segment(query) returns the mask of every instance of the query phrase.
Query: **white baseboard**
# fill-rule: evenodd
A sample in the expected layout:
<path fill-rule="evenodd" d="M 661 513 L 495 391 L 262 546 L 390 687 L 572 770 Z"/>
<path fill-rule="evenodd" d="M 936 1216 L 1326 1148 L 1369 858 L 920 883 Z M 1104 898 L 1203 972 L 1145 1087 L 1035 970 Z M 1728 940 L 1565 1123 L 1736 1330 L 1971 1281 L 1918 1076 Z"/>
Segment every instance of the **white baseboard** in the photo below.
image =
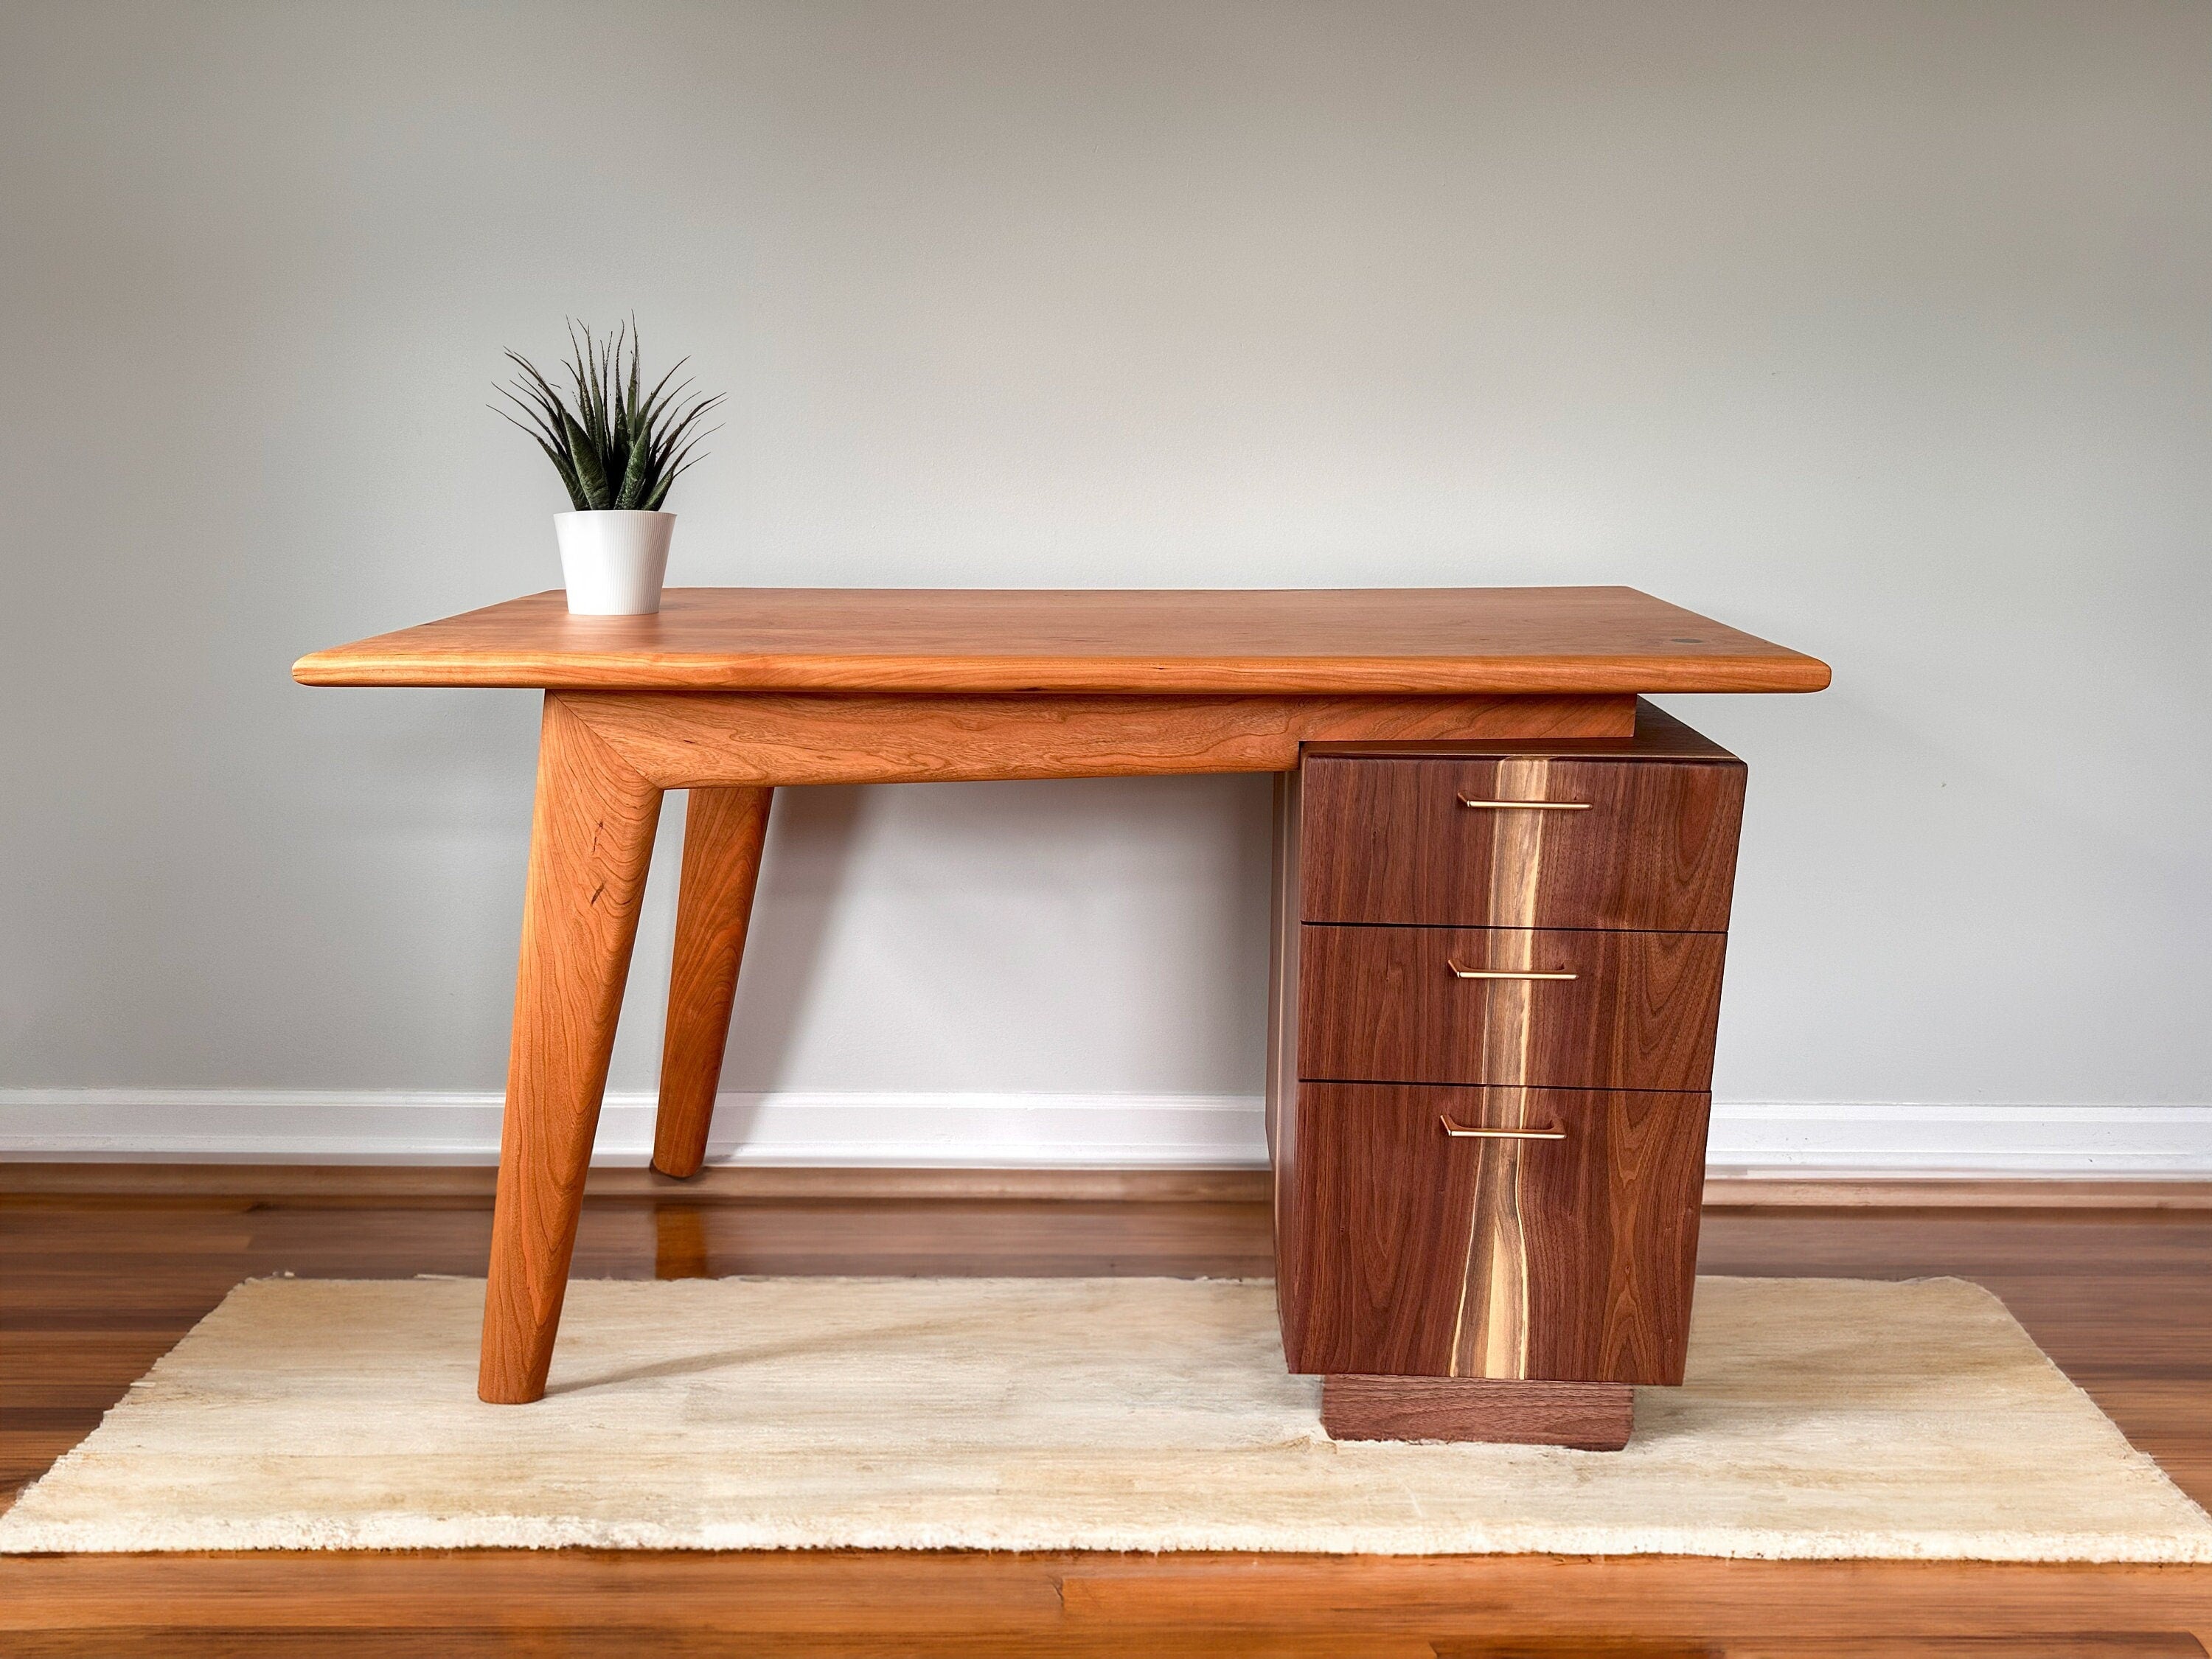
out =
<path fill-rule="evenodd" d="M 1264 1167 L 1266 1152 L 1259 1099 L 1236 1096 L 785 1093 L 722 1096 L 708 1153 L 712 1164 L 777 1167 L 856 1167 L 1173 1169 Z M 2011 1104 L 1716 1102 L 1708 1171 L 1730 1177 L 2212 1177 L 2212 1105 Z M 0 1089 L 0 1159 L 481 1164 L 496 1160 L 501 1102 L 496 1094 L 380 1091 Z M 654 1101 L 650 1093 L 610 1094 L 601 1116 L 595 1163 L 640 1166 L 650 1156 Z"/>
<path fill-rule="evenodd" d="M 1257 1097 L 982 1093 L 789 1093 L 721 1095 L 708 1151 L 710 1164 L 782 1167 L 1091 1168 L 1208 1168 L 1264 1166 L 1267 1158 Z M 0 1090 L 0 1158 L 231 1162 L 480 1164 L 496 1161 L 502 1097 L 493 1093 L 62 1090 Z M 593 1163 L 641 1166 L 650 1159 L 656 1097 L 648 1092 L 610 1092 L 603 1103 Z"/>
<path fill-rule="evenodd" d="M 2212 1104 L 2018 1104 L 1938 1103 L 1729 1102 L 1715 1101 L 1708 1148 L 1708 1174 L 1717 1176 L 1757 1177 L 2158 1177 L 2171 1180 L 2212 1177 Z"/>

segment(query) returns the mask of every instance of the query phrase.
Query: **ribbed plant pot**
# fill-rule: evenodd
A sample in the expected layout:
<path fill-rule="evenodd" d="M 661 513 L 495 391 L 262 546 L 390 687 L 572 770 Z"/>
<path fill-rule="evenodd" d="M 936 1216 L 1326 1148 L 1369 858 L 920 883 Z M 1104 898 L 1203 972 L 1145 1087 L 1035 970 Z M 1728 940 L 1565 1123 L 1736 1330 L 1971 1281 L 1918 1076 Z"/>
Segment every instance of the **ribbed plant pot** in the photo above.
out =
<path fill-rule="evenodd" d="M 659 609 L 667 556 L 676 515 L 665 511 L 606 510 L 565 512 L 554 515 L 569 611 L 572 614 L 605 616 L 655 614 Z"/>

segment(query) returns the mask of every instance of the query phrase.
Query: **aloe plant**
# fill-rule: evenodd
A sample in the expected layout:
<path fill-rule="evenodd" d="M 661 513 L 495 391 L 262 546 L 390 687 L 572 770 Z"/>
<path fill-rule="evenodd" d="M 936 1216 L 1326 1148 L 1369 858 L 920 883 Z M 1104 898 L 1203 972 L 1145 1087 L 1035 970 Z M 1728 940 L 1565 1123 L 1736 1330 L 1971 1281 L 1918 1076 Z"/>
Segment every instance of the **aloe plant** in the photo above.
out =
<path fill-rule="evenodd" d="M 563 395 L 528 359 L 511 350 L 506 354 L 521 374 L 500 392 L 520 410 L 522 418 L 495 404 L 494 410 L 532 435 L 554 465 L 576 510 L 661 510 L 673 481 L 699 459 L 696 446 L 714 428 L 699 431 L 697 422 L 723 400 L 692 392 L 690 379 L 672 386 L 683 360 L 644 392 L 635 323 L 622 325 L 602 340 L 570 322 L 571 356 L 564 363 L 574 397 Z"/>

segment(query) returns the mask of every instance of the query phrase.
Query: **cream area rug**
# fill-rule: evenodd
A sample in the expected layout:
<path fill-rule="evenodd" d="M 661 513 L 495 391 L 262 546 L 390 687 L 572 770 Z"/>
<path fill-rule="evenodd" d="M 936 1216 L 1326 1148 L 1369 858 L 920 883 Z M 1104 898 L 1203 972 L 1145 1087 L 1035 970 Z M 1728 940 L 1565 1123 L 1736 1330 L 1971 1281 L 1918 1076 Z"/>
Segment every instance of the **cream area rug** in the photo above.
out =
<path fill-rule="evenodd" d="M 0 1521 L 0 1551 L 590 1546 L 647 1548 L 861 1547 L 1613 1553 L 2212 1562 L 2212 1523 L 2045 1358 L 1994 1297 L 1969 1283 L 1715 1279 L 1699 1284 L 1686 1387 L 1639 1391 L 1634 1439 L 1620 1453 L 1487 1445 L 1332 1443 L 1319 1428 L 1319 1379 L 1286 1374 L 1267 1281 L 779 1278 L 572 1285 L 547 1400 L 533 1407 L 491 1407 L 474 1398 L 482 1282 L 261 1280 L 241 1284 Z"/>

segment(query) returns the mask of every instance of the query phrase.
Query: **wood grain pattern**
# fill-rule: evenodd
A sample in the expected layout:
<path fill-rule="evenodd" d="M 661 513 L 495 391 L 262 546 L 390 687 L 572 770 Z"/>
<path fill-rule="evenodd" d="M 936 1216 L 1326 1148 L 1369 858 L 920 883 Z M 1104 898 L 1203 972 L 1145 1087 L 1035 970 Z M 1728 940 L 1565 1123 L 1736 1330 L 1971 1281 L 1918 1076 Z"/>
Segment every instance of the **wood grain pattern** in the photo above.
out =
<path fill-rule="evenodd" d="M 0 1559 L 0 1650 L 13 1655 L 110 1655 L 727 1654 L 1094 1655 L 1130 1651 L 1298 1656 L 1450 1654 L 1454 1659 L 1653 1659 L 1673 1653 L 1811 1659 L 2183 1654 L 2189 1627 L 2212 1632 L 2212 1569 L 1920 1562 L 1725 1561 L 1681 1558 L 1423 1558 L 823 1552 L 420 1551 Z M 267 1189 L 239 1200 L 44 1195 L 0 1201 L 0 1495 L 43 1470 L 240 1279 L 275 1273 L 356 1279 L 480 1272 L 490 1219 L 488 1196 L 434 1203 L 295 1202 Z M 2006 1210 L 1987 1207 L 1709 1214 L 1700 1247 L 1705 1272 L 1904 1278 L 1956 1273 L 1990 1285 L 2075 1381 L 2200 1502 L 2212 1494 L 2212 1219 L 2204 1211 Z M 653 1274 L 665 1212 L 710 1273 L 1265 1274 L 1270 1253 L 1267 1203 L 1054 1203 L 806 1198 L 699 1205 L 693 1188 L 659 1184 L 659 1196 L 589 1200 L 575 1250 L 579 1273 L 636 1279 Z"/>
<path fill-rule="evenodd" d="M 1693 1093 L 1415 1087 L 1304 1083 L 1298 1086 L 1295 1115 L 1299 1150 L 1291 1224 L 1278 1216 L 1279 1295 L 1290 1368 L 1300 1373 L 1353 1373 L 1677 1384 L 1686 1350 L 1709 1097 Z M 1476 1246 L 1491 1204 L 1485 1173 L 1509 1168 L 1517 1226 L 1518 1303 L 1510 1345 L 1480 1340 L 1493 1311 Z M 1519 1143 L 1450 1139 L 1438 1119 L 1466 1127 L 1563 1128 L 1565 1140 Z"/>
<path fill-rule="evenodd" d="M 1471 692 L 1812 691 L 1829 683 L 1826 665 L 1626 587 L 1322 590 L 900 590 L 727 588 L 669 590 L 656 617 L 572 617 L 561 592 L 542 593 L 305 656 L 293 672 L 303 684 L 472 685 L 586 689 L 981 692 L 1452 694 Z"/>
<path fill-rule="evenodd" d="M 1297 891 L 1298 878 L 1301 769 L 1279 775 L 1275 781 L 1271 881 L 1270 961 L 1265 1111 L 1272 1206 L 1277 1244 L 1275 1265 L 1279 1310 L 1285 1310 L 1302 1300 L 1301 1256 L 1282 1248 L 1284 1241 L 1297 1237 L 1304 1223 L 1302 1201 L 1301 1153 L 1297 1131 L 1297 995 L 1301 926 L 1297 919 Z"/>
<path fill-rule="evenodd" d="M 1250 695 L 1200 697 L 1057 695 L 559 694 L 640 772 L 663 787 L 983 781 L 1285 770 L 1297 763 L 1300 743 L 1316 737 L 1597 736 L 1633 728 L 1634 700 L 1625 696 L 1509 696 L 1343 697 Z"/>
<path fill-rule="evenodd" d="M 1626 1444 L 1633 1429 L 1634 1388 L 1619 1383 L 1449 1379 L 1386 1376 L 1333 1375 L 1324 1378 L 1321 1419 L 1325 1431 L 1337 1440 L 1503 1443 L 1559 1445 L 1588 1450 L 1616 1451 Z"/>
<path fill-rule="evenodd" d="M 1308 745 L 1305 757 L 1368 757 L 1388 758 L 1480 758 L 1510 756 L 1555 757 L 1734 761 L 1734 755 L 1644 697 L 1636 700 L 1633 724 L 1621 732 L 1604 737 L 1519 739 L 1485 738 L 1472 741 L 1375 739 L 1320 742 Z"/>
<path fill-rule="evenodd" d="M 1709 1088 L 1726 936 L 1712 933 L 1305 925 L 1300 946 L 1298 1071 L 1304 1079 L 1699 1091 Z M 1573 981 L 1468 980 L 1453 973 L 1453 962 L 1471 969 L 1575 973 Z"/>
<path fill-rule="evenodd" d="M 1728 925 L 1745 781 L 1743 765 L 1729 756 L 1700 760 L 1548 757 L 1536 776 L 1524 759 L 1443 757 L 1396 758 L 1310 757 L 1304 764 L 1306 825 L 1301 912 L 1307 921 L 1725 932 Z M 1528 905 L 1504 915 L 1492 888 L 1510 839 L 1528 836 L 1535 882 Z M 1481 800 L 1540 799 L 1585 806 L 1573 811 L 1468 808 L 1462 798 Z"/>
<path fill-rule="evenodd" d="M 526 1403 L 542 1396 L 562 1306 L 582 1195 L 662 793 L 632 770 L 555 696 L 544 706 L 481 1357 L 479 1396 L 492 1403 Z"/>
<path fill-rule="evenodd" d="M 696 1175 L 703 1164 L 772 802 L 769 788 L 701 788 L 690 795 L 656 1118 L 653 1168 L 673 1177 Z"/>

